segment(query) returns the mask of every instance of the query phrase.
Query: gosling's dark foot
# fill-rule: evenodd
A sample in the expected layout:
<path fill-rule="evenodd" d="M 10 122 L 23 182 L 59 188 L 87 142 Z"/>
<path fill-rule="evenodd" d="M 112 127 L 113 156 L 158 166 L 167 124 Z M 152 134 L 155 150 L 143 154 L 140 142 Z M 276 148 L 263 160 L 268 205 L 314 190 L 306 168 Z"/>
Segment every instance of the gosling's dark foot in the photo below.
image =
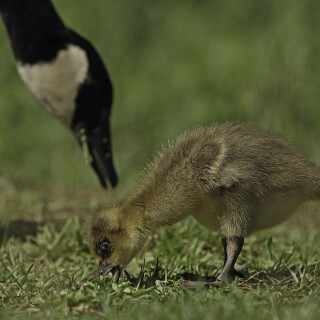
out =
<path fill-rule="evenodd" d="M 205 287 L 209 289 L 214 287 L 219 288 L 225 283 L 230 283 L 237 277 L 241 278 L 245 278 L 245 276 L 237 270 L 233 269 L 228 271 L 230 272 L 226 273 L 222 273 L 217 277 L 206 277 L 197 275 L 190 273 L 184 273 L 182 274 L 183 280 L 181 281 L 180 288 L 183 289 L 193 289 L 201 287 Z"/>
<path fill-rule="evenodd" d="M 217 281 L 223 282 L 232 282 L 237 277 L 242 278 L 240 279 L 245 279 L 246 277 L 240 272 L 235 269 L 231 269 L 233 270 L 228 270 L 228 272 L 223 272 L 225 271 L 224 269 L 218 277 L 217 276 Z"/>
<path fill-rule="evenodd" d="M 201 287 L 205 287 L 208 288 L 211 286 L 215 286 L 216 281 L 218 286 L 220 286 L 217 281 L 217 278 L 217 277 L 200 276 L 200 275 L 189 273 L 184 273 L 181 275 L 183 279 L 181 282 L 180 287 L 182 289 L 193 289 Z"/>
<path fill-rule="evenodd" d="M 184 280 L 196 282 L 213 282 L 218 278 L 216 277 L 200 276 L 200 275 L 189 273 L 186 272 L 181 275 Z"/>
<path fill-rule="evenodd" d="M 180 285 L 180 289 L 194 289 L 204 287 L 208 289 L 214 287 L 220 288 L 222 284 L 222 281 L 218 281 L 218 280 L 206 282 L 198 281 L 182 280 Z"/>
<path fill-rule="evenodd" d="M 240 272 L 236 270 L 234 270 L 235 274 L 235 276 L 241 278 L 241 279 L 245 279 L 247 277 L 245 275 Z"/>

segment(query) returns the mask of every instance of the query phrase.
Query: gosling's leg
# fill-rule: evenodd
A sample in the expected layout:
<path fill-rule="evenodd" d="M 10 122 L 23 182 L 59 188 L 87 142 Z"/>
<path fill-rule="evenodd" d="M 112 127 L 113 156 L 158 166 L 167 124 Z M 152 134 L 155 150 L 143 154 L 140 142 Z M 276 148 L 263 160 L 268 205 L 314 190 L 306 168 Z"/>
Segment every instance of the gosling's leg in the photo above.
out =
<path fill-rule="evenodd" d="M 237 276 L 244 278 L 244 277 L 240 272 L 236 271 L 234 267 L 237 259 L 242 249 L 244 242 L 244 238 L 242 237 L 222 237 L 222 242 L 224 249 L 225 258 L 224 259 L 224 266 L 222 271 L 218 277 L 217 278 L 216 282 L 219 282 L 226 281 L 230 282 Z"/>
<path fill-rule="evenodd" d="M 200 277 L 198 276 L 190 277 L 190 274 L 183 274 L 189 276 L 187 277 L 184 276 L 184 279 L 181 284 L 181 288 L 194 288 L 200 285 L 207 287 L 215 286 L 220 287 L 223 282 L 229 282 L 233 281 L 236 276 L 243 278 L 245 277 L 234 268 L 237 259 L 242 249 L 244 241 L 244 237 L 222 237 L 222 245 L 223 243 L 225 257 L 224 258 L 224 266 L 222 271 L 216 279 L 211 277 Z"/>

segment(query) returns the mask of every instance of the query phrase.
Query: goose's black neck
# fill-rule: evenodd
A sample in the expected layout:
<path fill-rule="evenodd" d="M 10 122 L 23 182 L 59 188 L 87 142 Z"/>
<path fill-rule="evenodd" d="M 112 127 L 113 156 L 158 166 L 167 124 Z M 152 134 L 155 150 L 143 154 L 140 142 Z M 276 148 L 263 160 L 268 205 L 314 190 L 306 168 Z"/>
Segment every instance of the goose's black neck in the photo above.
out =
<path fill-rule="evenodd" d="M 62 37 L 66 29 L 58 15 L 50 0 L 0 0 L 0 11 L 7 29 L 15 57 L 24 62 L 37 62 L 31 60 L 38 60 L 34 56 L 34 52 L 38 52 L 38 48 L 43 48 L 46 43 L 55 43 L 55 47 L 59 46 L 63 47 L 65 44 L 63 40 L 58 38 Z M 55 57 L 48 57 L 53 54 L 44 53 L 43 60 L 48 60 Z"/>

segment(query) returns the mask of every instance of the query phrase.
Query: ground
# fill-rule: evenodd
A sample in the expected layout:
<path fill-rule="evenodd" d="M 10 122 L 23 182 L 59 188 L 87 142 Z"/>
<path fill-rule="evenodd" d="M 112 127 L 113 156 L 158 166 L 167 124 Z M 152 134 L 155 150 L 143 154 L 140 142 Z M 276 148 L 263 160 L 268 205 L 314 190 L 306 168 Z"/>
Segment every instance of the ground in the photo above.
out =
<path fill-rule="evenodd" d="M 42 318 L 46 316 L 53 318 L 87 316 L 99 318 L 109 317 L 127 319 L 177 319 L 212 318 L 216 315 L 224 319 L 299 319 L 303 318 L 316 319 L 320 314 L 319 304 L 320 282 L 320 257 L 319 248 L 320 234 L 319 205 L 306 205 L 292 218 L 281 226 L 255 234 L 247 238 L 242 252 L 238 260 L 238 266 L 246 276 L 244 280 L 238 279 L 232 284 L 219 289 L 198 287 L 198 289 L 185 290 L 180 287 L 183 272 L 189 272 L 204 275 L 216 275 L 222 266 L 223 252 L 219 236 L 203 228 L 191 218 L 172 227 L 159 230 L 152 235 L 140 254 L 123 272 L 118 284 L 112 282 L 111 278 L 99 279 L 96 274 L 97 264 L 89 252 L 86 241 L 86 230 L 91 212 L 103 198 L 102 192 L 80 194 L 75 190 L 70 194 L 60 195 L 58 199 L 49 195 L 43 195 L 41 190 L 34 189 L 32 194 L 27 192 L 24 199 L 13 200 L 10 206 L 17 208 L 28 208 L 34 212 L 34 221 L 16 219 L 1 228 L 1 241 L 0 257 L 2 266 L 0 276 L 0 284 L 1 312 L 2 318 Z M 12 200 L 15 193 L 25 193 L 11 185 L 8 192 L 3 188 L 1 197 Z M 36 217 L 38 208 L 46 208 L 46 218 L 40 220 Z"/>

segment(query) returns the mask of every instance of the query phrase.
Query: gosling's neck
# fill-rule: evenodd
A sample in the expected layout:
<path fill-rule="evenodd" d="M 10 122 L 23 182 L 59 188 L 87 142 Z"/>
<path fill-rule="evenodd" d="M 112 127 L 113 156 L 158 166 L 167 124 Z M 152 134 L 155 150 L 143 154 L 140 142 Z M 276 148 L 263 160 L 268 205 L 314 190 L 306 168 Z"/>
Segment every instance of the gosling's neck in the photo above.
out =
<path fill-rule="evenodd" d="M 151 231 L 160 227 L 172 225 L 184 219 L 188 214 L 188 212 L 182 209 L 181 210 L 172 203 L 170 203 L 170 199 L 167 201 L 158 199 L 155 197 L 151 198 L 142 193 L 129 197 L 121 206 L 120 211 L 123 216 L 123 219 L 127 220 L 129 224 L 136 225 L 136 228 L 141 231 L 147 233 Z"/>

